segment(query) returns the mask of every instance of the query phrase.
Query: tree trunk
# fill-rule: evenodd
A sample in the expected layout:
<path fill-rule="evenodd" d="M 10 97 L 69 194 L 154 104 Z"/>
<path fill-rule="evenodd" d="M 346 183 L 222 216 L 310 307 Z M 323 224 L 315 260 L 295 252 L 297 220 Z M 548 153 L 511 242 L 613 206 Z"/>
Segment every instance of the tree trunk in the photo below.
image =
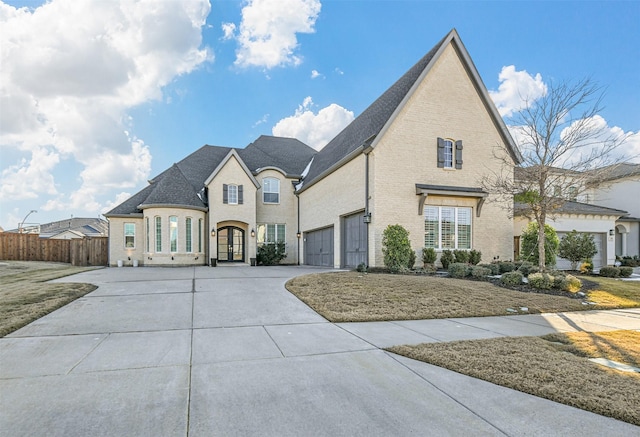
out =
<path fill-rule="evenodd" d="M 539 262 L 538 266 L 541 272 L 546 271 L 545 252 L 545 243 L 546 239 L 545 230 L 546 216 L 543 212 L 540 217 L 538 224 L 539 229 L 538 230 L 538 250 Z"/>

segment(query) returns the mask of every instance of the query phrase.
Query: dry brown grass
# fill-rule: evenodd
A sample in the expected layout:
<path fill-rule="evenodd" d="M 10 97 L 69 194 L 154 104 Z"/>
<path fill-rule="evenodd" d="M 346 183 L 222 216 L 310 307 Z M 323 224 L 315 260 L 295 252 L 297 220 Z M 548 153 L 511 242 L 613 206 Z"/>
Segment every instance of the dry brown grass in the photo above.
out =
<path fill-rule="evenodd" d="M 617 331 L 608 333 L 588 333 L 554 334 L 543 337 L 500 338 L 485 340 L 422 344 L 414 346 L 399 346 L 388 349 L 392 352 L 527 393 L 638 425 L 640 424 L 640 374 L 616 371 L 588 361 L 587 357 L 600 357 L 637 365 L 640 349 L 640 333 L 633 331 Z"/>
<path fill-rule="evenodd" d="M 26 262 L 4 261 L 0 267 L 0 338 L 96 289 L 95 285 L 78 283 L 58 283 L 52 284 L 44 282 L 92 269 L 84 267 L 73 267 L 68 264 L 36 262 Z"/>
<path fill-rule="evenodd" d="M 313 274 L 294 278 L 287 283 L 287 289 L 331 322 L 341 322 L 428 319 L 501 315 L 509 314 L 507 308 L 516 309 L 527 307 L 529 313 L 572 311 L 588 309 L 578 300 L 567 297 L 516 291 L 496 286 L 488 282 L 473 281 L 439 277 L 380 274 L 364 274 L 356 272 L 338 272 L 332 273 Z"/>

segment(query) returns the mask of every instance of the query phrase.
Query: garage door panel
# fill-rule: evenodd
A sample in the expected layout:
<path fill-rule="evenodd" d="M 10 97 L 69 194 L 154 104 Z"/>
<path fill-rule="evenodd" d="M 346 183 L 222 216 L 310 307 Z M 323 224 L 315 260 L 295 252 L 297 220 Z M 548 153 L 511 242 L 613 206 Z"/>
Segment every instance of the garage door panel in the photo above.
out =
<path fill-rule="evenodd" d="M 318 266 L 333 267 L 334 254 L 333 245 L 333 227 L 327 228 L 305 233 L 305 265 L 311 265 Z"/>
<path fill-rule="evenodd" d="M 366 263 L 367 243 L 366 224 L 364 223 L 362 213 L 358 213 L 344 218 L 344 231 L 343 240 L 344 244 L 343 263 L 343 267 L 356 267 L 362 263 Z"/>

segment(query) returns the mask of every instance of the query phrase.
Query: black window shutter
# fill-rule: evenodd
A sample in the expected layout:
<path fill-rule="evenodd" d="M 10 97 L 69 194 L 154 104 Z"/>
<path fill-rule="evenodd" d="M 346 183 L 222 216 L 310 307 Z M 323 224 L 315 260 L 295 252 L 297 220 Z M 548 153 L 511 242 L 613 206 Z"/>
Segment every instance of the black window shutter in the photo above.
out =
<path fill-rule="evenodd" d="M 238 185 L 238 204 L 243 204 L 243 185 Z"/>
<path fill-rule="evenodd" d="M 444 168 L 445 160 L 445 140 L 442 138 L 438 137 L 437 140 L 437 167 L 440 168 Z"/>
<path fill-rule="evenodd" d="M 456 149 L 455 156 L 455 168 L 458 169 L 462 169 L 463 160 L 462 157 L 462 151 L 463 149 L 462 140 L 459 140 L 455 142 Z"/>
<path fill-rule="evenodd" d="M 228 186 L 227 184 L 223 184 L 223 202 L 224 204 L 228 204 Z"/>

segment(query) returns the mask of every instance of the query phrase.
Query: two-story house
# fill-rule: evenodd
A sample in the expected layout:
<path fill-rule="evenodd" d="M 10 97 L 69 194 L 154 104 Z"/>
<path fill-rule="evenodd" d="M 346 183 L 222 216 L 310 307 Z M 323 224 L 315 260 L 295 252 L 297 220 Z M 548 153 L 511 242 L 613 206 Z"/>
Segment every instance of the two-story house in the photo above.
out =
<path fill-rule="evenodd" d="M 382 266 L 382 233 L 389 224 L 400 224 L 409 230 L 411 243 L 420 260 L 422 248 L 480 250 L 485 260 L 511 258 L 513 251 L 513 221 L 507 212 L 510 202 L 480 188 L 480 181 L 487 172 L 501 172 L 503 161 L 493 157 L 496 146 L 504 150 L 516 166 L 522 158 L 455 29 L 450 32 L 318 153 L 296 139 L 262 136 L 243 149 L 204 146 L 150 181 L 149 185 L 105 215 L 110 221 L 110 265 L 137 260 L 143 265 L 182 265 L 248 261 L 255 257 L 258 245 L 284 241 L 288 252 L 284 262 L 333 267 Z"/>

